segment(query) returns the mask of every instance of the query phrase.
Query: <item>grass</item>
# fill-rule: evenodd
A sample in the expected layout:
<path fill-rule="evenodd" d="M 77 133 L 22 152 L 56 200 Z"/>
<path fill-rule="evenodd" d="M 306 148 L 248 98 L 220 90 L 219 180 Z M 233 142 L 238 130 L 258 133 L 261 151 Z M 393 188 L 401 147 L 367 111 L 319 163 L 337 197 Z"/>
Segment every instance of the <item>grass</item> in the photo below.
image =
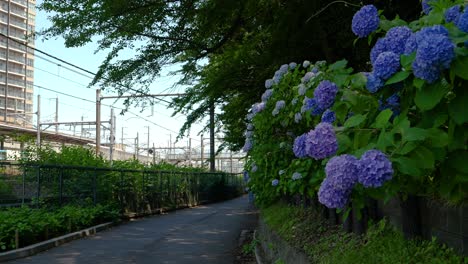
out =
<path fill-rule="evenodd" d="M 468 263 L 468 259 L 457 255 L 452 249 L 438 243 L 435 239 L 428 241 L 406 240 L 401 233 L 393 228 L 384 220 L 371 225 L 367 233 L 362 236 L 344 232 L 339 226 L 332 226 L 322 219 L 318 212 L 312 209 L 305 209 L 301 207 L 290 206 L 279 203 L 261 210 L 262 217 L 269 227 L 294 247 L 304 250 L 312 263 L 353 263 L 372 264 L 377 263 L 381 264 L 408 263 Z"/>

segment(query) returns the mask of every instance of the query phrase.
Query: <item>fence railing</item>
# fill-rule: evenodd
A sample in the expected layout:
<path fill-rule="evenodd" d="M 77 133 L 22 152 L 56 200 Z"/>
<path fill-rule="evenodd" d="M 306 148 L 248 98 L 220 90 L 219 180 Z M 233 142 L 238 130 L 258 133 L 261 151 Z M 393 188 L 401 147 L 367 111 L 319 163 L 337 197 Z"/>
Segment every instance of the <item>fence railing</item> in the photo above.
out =
<path fill-rule="evenodd" d="M 34 206 L 60 206 L 71 203 L 86 203 L 103 204 L 114 203 L 120 207 L 123 213 L 143 213 L 166 207 L 178 207 L 186 205 L 194 205 L 207 200 L 214 201 L 233 197 L 243 191 L 242 175 L 219 172 L 210 173 L 206 172 L 166 171 L 158 170 L 143 170 L 57 165 L 22 165 L 6 163 L 0 163 L 0 207 L 22 206 L 26 204 Z"/>

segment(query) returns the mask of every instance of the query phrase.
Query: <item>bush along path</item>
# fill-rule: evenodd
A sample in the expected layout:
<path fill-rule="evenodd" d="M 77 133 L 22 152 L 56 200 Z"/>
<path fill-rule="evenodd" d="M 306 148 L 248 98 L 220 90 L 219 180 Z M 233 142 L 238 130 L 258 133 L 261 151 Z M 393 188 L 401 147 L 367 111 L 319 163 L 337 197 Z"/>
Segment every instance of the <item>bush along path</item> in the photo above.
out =
<path fill-rule="evenodd" d="M 468 200 L 467 131 L 468 113 L 464 105 L 468 104 L 468 10 L 463 1 L 442 1 L 423 1 L 424 12 L 418 21 L 404 21 L 398 18 L 386 20 L 372 4 L 362 7 L 355 15 L 351 23 L 351 28 L 361 42 L 366 36 L 373 45 L 369 58 L 372 68 L 369 72 L 354 72 L 344 60 L 330 64 L 324 61 L 284 64 L 276 71 L 273 78 L 265 81 L 265 91 L 259 102 L 253 105 L 246 118 L 247 126 L 244 150 L 249 155 L 245 173 L 249 178 L 249 188 L 255 195 L 256 202 L 261 205 L 267 205 L 282 198 L 300 195 L 313 199 L 316 195 L 321 204 L 340 213 L 346 218 L 353 208 L 359 219 L 361 209 L 372 204 L 374 200 L 387 201 L 395 197 L 408 202 L 414 197 L 424 197 L 441 201 L 452 206 L 466 205 Z"/>

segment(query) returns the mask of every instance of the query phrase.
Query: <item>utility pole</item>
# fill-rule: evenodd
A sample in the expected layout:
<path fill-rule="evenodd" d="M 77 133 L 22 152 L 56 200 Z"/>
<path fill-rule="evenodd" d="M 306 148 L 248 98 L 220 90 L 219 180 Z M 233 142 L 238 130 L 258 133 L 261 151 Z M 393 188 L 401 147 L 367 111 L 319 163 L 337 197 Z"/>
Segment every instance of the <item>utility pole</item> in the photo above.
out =
<path fill-rule="evenodd" d="M 210 121 L 209 119 L 210 125 L 209 123 L 210 135 L 210 171 L 214 172 L 215 170 L 215 126 L 214 122 L 215 112 L 214 100 L 212 98 L 210 101 L 210 111 L 209 116 L 210 114 Z"/>
<path fill-rule="evenodd" d="M 37 141 L 36 143 L 39 148 L 41 144 L 41 133 L 40 116 L 40 107 L 41 97 L 42 96 L 38 95 L 37 100 Z"/>
<path fill-rule="evenodd" d="M 230 153 L 230 173 L 233 173 L 233 155 L 231 150 Z"/>
<path fill-rule="evenodd" d="M 153 153 L 152 152 L 153 155 L 153 166 L 155 163 L 155 145 L 153 141 L 153 149 L 152 147 Z"/>
<path fill-rule="evenodd" d="M 139 154 L 139 134 L 137 131 L 137 135 L 135 141 L 135 152 L 136 160 L 139 160 L 139 156 L 138 158 Z"/>
<path fill-rule="evenodd" d="M 192 166 L 192 160 L 191 145 L 191 139 L 189 136 L 189 144 L 188 148 L 189 154 L 189 162 L 191 168 Z"/>
<path fill-rule="evenodd" d="M 110 154 L 109 152 L 111 167 L 113 163 L 114 141 L 114 131 L 115 133 L 114 126 L 115 125 L 114 122 L 115 122 L 114 115 L 114 109 L 112 108 L 111 107 L 110 125 Z"/>
<path fill-rule="evenodd" d="M 147 155 L 147 163 L 149 159 L 149 150 L 150 144 L 149 146 L 150 142 L 150 126 L 147 126 L 147 148 L 148 146 Z"/>
<path fill-rule="evenodd" d="M 169 161 L 171 159 L 172 151 L 172 134 L 170 134 L 169 149 Z"/>
<path fill-rule="evenodd" d="M 122 127 L 121 130 L 121 146 L 123 150 L 124 147 L 124 127 Z"/>
<path fill-rule="evenodd" d="M 204 146 L 203 137 L 203 133 L 200 137 L 201 143 L 201 168 L 204 168 Z"/>
<path fill-rule="evenodd" d="M 56 105 L 55 118 L 55 122 L 58 123 L 58 118 L 59 102 L 58 98 L 57 96 L 55 101 Z M 55 133 L 58 134 L 58 125 L 56 125 L 55 128 Z"/>
<path fill-rule="evenodd" d="M 97 89 L 96 92 L 96 154 L 98 155 L 100 154 L 100 150 L 101 138 L 100 140 L 101 132 L 101 106 L 100 89 Z"/>

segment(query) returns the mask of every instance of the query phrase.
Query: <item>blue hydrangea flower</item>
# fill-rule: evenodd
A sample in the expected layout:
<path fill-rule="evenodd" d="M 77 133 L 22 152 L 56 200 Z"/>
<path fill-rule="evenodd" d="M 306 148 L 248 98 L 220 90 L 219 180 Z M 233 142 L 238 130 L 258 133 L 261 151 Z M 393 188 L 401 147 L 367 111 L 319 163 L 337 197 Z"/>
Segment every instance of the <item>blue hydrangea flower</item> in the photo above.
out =
<path fill-rule="evenodd" d="M 279 184 L 279 180 L 278 179 L 274 179 L 273 181 L 272 179 L 272 186 L 277 186 Z"/>
<path fill-rule="evenodd" d="M 373 47 L 372 47 L 370 55 L 371 62 L 373 65 L 375 61 L 380 54 L 384 52 L 388 51 L 387 44 L 387 39 L 385 38 L 379 38 Z"/>
<path fill-rule="evenodd" d="M 313 98 L 307 98 L 307 96 L 304 100 L 303 105 L 301 109 L 302 114 L 303 113 L 309 110 L 311 110 L 311 115 L 316 116 L 322 115 L 323 109 L 318 106 L 316 100 Z"/>
<path fill-rule="evenodd" d="M 302 177 L 301 173 L 295 172 L 294 172 L 292 176 L 292 180 L 298 180 L 302 178 Z"/>
<path fill-rule="evenodd" d="M 248 171 L 244 171 L 243 174 L 243 178 L 246 183 L 249 179 L 250 178 L 249 175 Z"/>
<path fill-rule="evenodd" d="M 251 168 L 251 172 L 254 173 L 258 171 L 258 166 L 254 163 L 253 163 Z"/>
<path fill-rule="evenodd" d="M 384 86 L 385 82 L 381 79 L 375 76 L 373 72 L 369 73 L 368 72 L 364 73 L 367 79 L 366 87 L 368 91 L 372 93 L 376 93 L 378 91 Z"/>
<path fill-rule="evenodd" d="M 308 72 L 304 75 L 305 76 L 301 78 L 301 82 L 303 83 L 307 83 L 314 77 L 315 77 L 316 74 L 312 72 Z"/>
<path fill-rule="evenodd" d="M 319 108 L 324 109 L 330 108 L 333 104 L 335 100 L 336 95 L 338 91 L 338 88 L 335 83 L 331 82 L 327 80 L 324 80 L 318 85 L 314 91 L 314 97 Z"/>
<path fill-rule="evenodd" d="M 278 173 L 280 175 L 282 175 L 286 172 L 284 170 L 280 170 Z"/>
<path fill-rule="evenodd" d="M 405 49 L 405 45 L 407 41 L 413 33 L 412 32 L 410 28 L 406 26 L 399 26 L 397 27 L 392 28 L 386 33 L 385 37 L 385 41 L 386 51 L 390 51 L 398 55 L 400 55 L 404 53 Z"/>
<path fill-rule="evenodd" d="M 451 23 L 452 21 L 455 25 L 456 24 L 460 21 L 459 20 L 461 13 L 461 7 L 460 5 L 456 5 L 447 9 L 445 13 L 445 20 L 447 23 Z"/>
<path fill-rule="evenodd" d="M 330 159 L 327 163 L 325 167 L 326 178 L 334 188 L 339 190 L 346 191 L 350 190 L 354 187 L 358 180 L 358 159 L 351 155 L 346 154 L 344 155 L 336 156 Z"/>
<path fill-rule="evenodd" d="M 256 114 L 264 110 L 266 106 L 265 102 L 260 102 L 262 103 L 255 103 L 252 108 L 252 113 Z"/>
<path fill-rule="evenodd" d="M 328 180 L 326 178 L 322 183 L 319 189 L 318 196 L 319 202 L 327 207 L 331 209 L 336 208 L 342 209 L 343 208 L 348 204 L 349 198 L 351 192 L 348 190 L 344 191 L 339 189 L 334 188 L 333 184 Z"/>
<path fill-rule="evenodd" d="M 272 95 L 273 93 L 273 89 L 267 89 L 262 95 L 261 100 L 262 98 L 262 102 L 267 102 Z"/>
<path fill-rule="evenodd" d="M 458 28 L 464 32 L 468 32 L 468 8 L 465 8 L 464 12 L 460 15 L 457 25 Z"/>
<path fill-rule="evenodd" d="M 298 98 L 293 98 L 293 100 L 291 102 L 292 105 L 296 105 L 298 101 Z"/>
<path fill-rule="evenodd" d="M 385 103 L 381 102 L 383 101 L 379 99 L 379 110 L 382 111 L 386 109 L 390 109 L 393 112 L 392 119 L 396 116 L 400 114 L 400 98 L 398 94 L 396 93 L 386 99 Z"/>
<path fill-rule="evenodd" d="M 307 87 L 303 84 L 301 83 L 298 87 L 298 94 L 301 96 L 305 95 L 306 91 L 307 91 Z"/>
<path fill-rule="evenodd" d="M 374 76 L 383 80 L 386 80 L 396 73 L 401 67 L 400 64 L 400 56 L 392 52 L 382 52 L 375 61 L 373 65 L 373 70 Z"/>
<path fill-rule="evenodd" d="M 297 63 L 293 62 L 292 61 L 289 65 L 289 69 L 293 70 L 294 69 L 297 67 Z"/>
<path fill-rule="evenodd" d="M 413 73 L 415 76 L 419 78 L 424 80 L 429 83 L 433 83 L 439 79 L 440 78 L 441 70 L 434 66 L 430 66 L 423 64 L 419 64 L 416 60 L 412 65 Z"/>
<path fill-rule="evenodd" d="M 405 45 L 405 49 L 404 54 L 408 55 L 416 51 L 417 49 L 417 43 L 416 34 L 412 34 L 407 40 L 406 44 Z"/>
<path fill-rule="evenodd" d="M 245 152 L 249 152 L 252 149 L 253 145 L 252 140 L 250 138 L 246 138 L 245 143 L 243 147 L 243 151 Z"/>
<path fill-rule="evenodd" d="M 299 123 L 302 119 L 302 117 L 301 113 L 296 113 L 294 118 L 295 122 L 295 123 Z"/>
<path fill-rule="evenodd" d="M 287 72 L 289 68 L 289 65 L 288 64 L 285 64 L 281 65 L 278 71 L 283 74 Z"/>
<path fill-rule="evenodd" d="M 252 120 L 255 115 L 254 113 L 248 113 L 247 116 L 246 115 L 248 121 L 252 121 Z"/>
<path fill-rule="evenodd" d="M 253 130 L 254 128 L 253 124 L 249 123 L 248 125 L 247 123 L 247 130 Z"/>
<path fill-rule="evenodd" d="M 305 69 L 306 68 L 309 67 L 311 63 L 309 62 L 311 61 L 305 60 L 302 65 Z"/>
<path fill-rule="evenodd" d="M 322 115 L 321 122 L 332 123 L 336 120 L 336 116 L 334 111 L 327 109 Z"/>
<path fill-rule="evenodd" d="M 319 71 L 317 67 L 315 67 L 310 71 L 314 74 L 317 74 Z"/>
<path fill-rule="evenodd" d="M 358 182 L 362 184 L 365 188 L 374 187 L 372 188 L 380 187 L 387 181 L 392 179 L 393 172 L 392 164 L 385 154 L 378 150 L 369 150 L 362 156 L 358 163 Z"/>
<path fill-rule="evenodd" d="M 338 149 L 338 145 L 336 136 L 333 127 L 330 123 L 324 123 L 322 122 L 317 125 L 315 129 L 307 133 L 307 136 L 305 141 L 306 145 L 306 151 L 307 155 L 317 160 L 323 159 L 331 156 L 335 154 Z"/>
<path fill-rule="evenodd" d="M 249 130 L 246 130 L 245 133 L 244 132 L 246 138 L 251 138 L 253 135 L 253 131 Z"/>
<path fill-rule="evenodd" d="M 266 89 L 270 89 L 273 85 L 274 83 L 272 79 L 267 79 L 265 82 L 265 87 Z"/>
<path fill-rule="evenodd" d="M 434 0 L 422 0 L 422 9 L 425 15 L 426 13 L 426 15 L 429 14 L 432 9 L 432 8 L 429 4 L 429 2 L 431 2 Z"/>
<path fill-rule="evenodd" d="M 448 29 L 445 26 L 441 25 L 435 25 L 433 26 L 425 27 L 423 28 L 419 31 L 416 34 L 418 42 L 420 41 L 424 38 L 433 34 L 440 34 L 448 37 L 449 35 Z"/>
<path fill-rule="evenodd" d="M 354 15 L 352 21 L 352 32 L 360 38 L 366 37 L 367 36 L 378 28 L 380 21 L 378 12 L 377 8 L 373 5 L 365 5 L 358 11 Z"/>
<path fill-rule="evenodd" d="M 277 101 L 276 104 L 275 108 L 279 109 L 280 110 L 284 108 L 285 106 L 285 101 L 283 100 L 279 100 L 281 101 Z"/>
<path fill-rule="evenodd" d="M 302 134 L 304 135 L 301 135 L 296 138 L 295 138 L 293 146 L 293 151 L 296 157 L 299 158 L 303 158 L 307 156 L 306 147 L 306 142 L 307 134 Z"/>
<path fill-rule="evenodd" d="M 425 39 L 419 43 L 417 51 L 416 58 L 419 64 L 425 64 L 433 66 L 439 66 L 443 69 L 448 69 L 451 63 L 455 56 L 455 46 L 448 37 L 440 34 L 434 34 L 429 38 Z"/>

